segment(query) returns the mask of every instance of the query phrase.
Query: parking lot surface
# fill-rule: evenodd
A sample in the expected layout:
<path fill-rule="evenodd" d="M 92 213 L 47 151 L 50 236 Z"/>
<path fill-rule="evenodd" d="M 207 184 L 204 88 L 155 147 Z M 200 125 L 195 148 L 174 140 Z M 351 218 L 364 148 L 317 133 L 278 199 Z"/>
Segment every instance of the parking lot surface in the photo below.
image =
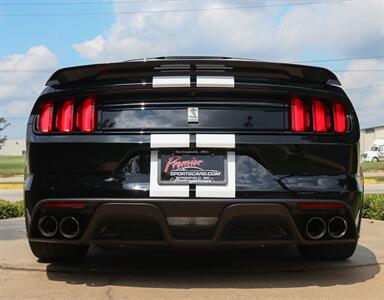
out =
<path fill-rule="evenodd" d="M 279 248 L 262 248 L 254 250 L 218 251 L 129 251 L 125 249 L 106 251 L 92 247 L 86 261 L 75 263 L 41 263 L 31 254 L 26 240 L 23 219 L 0 220 L 0 299 L 228 299 L 383 299 L 384 291 L 384 273 L 382 269 L 384 261 L 384 222 L 368 220 L 363 221 L 360 243 L 354 256 L 350 260 L 339 262 L 335 261 L 321 262 L 300 260 L 295 247 Z"/>

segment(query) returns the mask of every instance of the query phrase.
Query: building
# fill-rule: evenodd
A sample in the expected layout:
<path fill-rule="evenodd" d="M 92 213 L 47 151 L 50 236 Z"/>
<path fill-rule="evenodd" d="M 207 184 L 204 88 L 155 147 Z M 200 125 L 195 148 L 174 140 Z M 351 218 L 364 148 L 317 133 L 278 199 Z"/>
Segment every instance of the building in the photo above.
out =
<path fill-rule="evenodd" d="M 360 151 L 363 152 L 367 151 L 370 149 L 374 142 L 374 140 L 380 139 L 384 139 L 384 124 L 383 126 L 379 126 L 362 129 L 360 131 Z"/>
<path fill-rule="evenodd" d="M 7 140 L 0 150 L 0 156 L 20 156 L 25 155 L 26 149 L 26 144 L 25 140 Z"/>

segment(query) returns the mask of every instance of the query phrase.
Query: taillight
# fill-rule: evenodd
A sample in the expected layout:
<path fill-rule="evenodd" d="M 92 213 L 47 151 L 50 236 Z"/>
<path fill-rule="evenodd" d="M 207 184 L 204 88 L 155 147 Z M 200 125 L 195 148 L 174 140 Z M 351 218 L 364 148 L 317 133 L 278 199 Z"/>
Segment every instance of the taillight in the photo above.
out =
<path fill-rule="evenodd" d="M 305 129 L 305 109 L 304 104 L 302 100 L 296 97 L 292 97 L 291 100 L 291 127 L 292 131 L 299 132 L 304 131 Z"/>
<path fill-rule="evenodd" d="M 334 128 L 335 132 L 340 133 L 342 133 L 346 132 L 347 128 L 347 120 L 344 106 L 342 104 L 338 103 L 334 102 L 336 103 L 333 103 L 333 116 Z"/>
<path fill-rule="evenodd" d="M 56 114 L 55 111 L 55 103 L 52 101 L 48 101 L 41 106 L 38 124 L 38 128 L 41 133 L 52 133 L 56 131 L 61 133 L 84 132 L 92 132 L 96 130 L 96 107 L 95 98 L 90 97 L 77 104 L 74 98 L 68 99 L 56 106 Z"/>
<path fill-rule="evenodd" d="M 77 128 L 84 132 L 90 132 L 95 130 L 96 121 L 96 117 L 95 100 L 92 98 L 87 98 L 80 106 L 78 111 L 77 114 Z"/>
<path fill-rule="evenodd" d="M 73 131 L 74 119 L 74 100 L 72 99 L 70 100 L 65 100 L 63 104 L 58 113 L 58 125 L 57 129 L 61 132 L 69 133 Z"/>
<path fill-rule="evenodd" d="M 347 116 L 344 104 L 335 102 L 331 103 L 314 98 L 304 100 L 296 96 L 291 96 L 290 109 L 291 130 L 294 132 L 304 132 L 308 131 L 319 132 L 331 132 L 332 130 L 337 133 L 343 133 L 347 132 L 348 128 Z M 331 114 L 331 109 L 332 111 L 332 117 Z"/>
<path fill-rule="evenodd" d="M 53 114 L 54 106 L 53 102 L 49 101 L 49 102 L 44 103 L 41 107 L 39 118 L 39 130 L 44 133 L 48 133 L 52 132 L 53 128 Z"/>
<path fill-rule="evenodd" d="M 312 106 L 313 126 L 313 130 L 316 132 L 326 132 L 329 128 L 330 127 L 329 120 L 329 114 L 326 107 L 322 101 L 315 99 L 312 102 Z"/>

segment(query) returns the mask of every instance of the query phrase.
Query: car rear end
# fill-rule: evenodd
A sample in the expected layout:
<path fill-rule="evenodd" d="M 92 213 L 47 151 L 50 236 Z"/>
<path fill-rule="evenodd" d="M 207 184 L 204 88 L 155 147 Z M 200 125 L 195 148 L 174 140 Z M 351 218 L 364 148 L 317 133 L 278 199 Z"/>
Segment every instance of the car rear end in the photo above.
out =
<path fill-rule="evenodd" d="M 84 255 L 89 244 L 107 247 L 196 248 L 225 248 L 296 244 L 304 257 L 344 259 L 353 254 L 358 239 L 362 204 L 362 181 L 359 164 L 359 124 L 353 107 L 334 74 L 322 68 L 221 58 L 187 57 L 169 57 L 62 69 L 53 74 L 32 110 L 27 129 L 27 164 L 25 190 L 26 218 L 28 237 L 33 253 L 43 259 L 75 258 Z"/>

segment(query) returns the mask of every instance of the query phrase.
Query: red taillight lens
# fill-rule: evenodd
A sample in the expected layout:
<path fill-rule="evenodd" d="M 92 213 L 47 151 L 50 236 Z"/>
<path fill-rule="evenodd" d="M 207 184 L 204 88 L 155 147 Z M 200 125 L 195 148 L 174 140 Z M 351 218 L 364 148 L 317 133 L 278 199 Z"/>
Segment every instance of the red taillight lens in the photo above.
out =
<path fill-rule="evenodd" d="M 55 105 L 53 101 L 48 101 L 42 105 L 39 113 L 38 126 L 39 131 L 43 133 L 51 133 L 56 132 L 67 133 L 71 133 L 76 130 L 83 132 L 91 132 L 96 130 L 97 113 L 96 106 L 96 100 L 92 97 L 88 97 L 77 105 L 74 98 L 67 99 L 61 105 L 60 103 Z"/>
<path fill-rule="evenodd" d="M 324 103 L 316 99 L 313 99 L 312 104 L 313 127 L 314 132 L 326 132 L 330 127 L 330 119 L 328 111 Z"/>
<path fill-rule="evenodd" d="M 298 203 L 298 208 L 301 209 L 342 209 L 346 207 L 342 204 L 338 203 Z"/>
<path fill-rule="evenodd" d="M 320 132 L 331 132 L 332 129 L 337 133 L 345 133 L 348 129 L 348 120 L 345 107 L 342 103 L 334 102 L 330 105 L 325 101 L 314 98 L 310 100 L 303 100 L 295 96 L 291 98 L 290 116 L 291 120 L 291 130 L 295 132 L 303 132 L 307 131 Z M 331 115 L 331 109 L 333 112 Z"/>
<path fill-rule="evenodd" d="M 304 104 L 302 100 L 296 97 L 292 97 L 291 100 L 291 127 L 292 131 L 296 132 L 300 132 L 305 131 L 306 115 L 305 108 Z"/>
<path fill-rule="evenodd" d="M 41 206 L 44 208 L 79 208 L 84 208 L 88 205 L 87 204 L 86 202 L 47 202 L 49 203 L 45 203 Z"/>
<path fill-rule="evenodd" d="M 59 110 L 57 116 L 57 122 L 56 122 L 58 130 L 61 132 L 69 133 L 73 131 L 73 127 L 74 103 L 74 99 L 64 101 L 62 106 Z"/>
<path fill-rule="evenodd" d="M 96 115 L 95 100 L 92 98 L 87 98 L 80 106 L 78 111 L 76 121 L 77 119 L 77 128 L 84 132 L 90 132 L 95 130 L 96 124 Z"/>
<path fill-rule="evenodd" d="M 334 103 L 333 106 L 333 114 L 334 128 L 335 132 L 339 133 L 343 133 L 346 132 L 347 128 L 347 120 L 344 106 L 342 104 L 338 103 Z"/>
<path fill-rule="evenodd" d="M 48 133 L 52 132 L 53 128 L 53 116 L 54 106 L 53 102 L 45 102 L 41 107 L 39 119 L 39 130 L 43 133 Z"/>

